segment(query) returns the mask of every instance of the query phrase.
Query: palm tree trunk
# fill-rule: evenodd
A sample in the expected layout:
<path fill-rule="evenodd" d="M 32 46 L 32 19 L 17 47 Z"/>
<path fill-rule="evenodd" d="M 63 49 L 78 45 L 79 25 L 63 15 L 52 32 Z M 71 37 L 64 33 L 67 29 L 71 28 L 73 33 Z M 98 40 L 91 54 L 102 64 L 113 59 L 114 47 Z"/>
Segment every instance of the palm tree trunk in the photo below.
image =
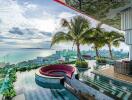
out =
<path fill-rule="evenodd" d="M 112 50 L 111 49 L 111 45 L 109 43 L 108 46 L 109 50 L 110 58 L 113 59 Z"/>
<path fill-rule="evenodd" d="M 100 57 L 99 56 L 98 48 L 96 47 L 95 47 L 96 57 Z"/>
<path fill-rule="evenodd" d="M 80 11 L 82 9 L 81 5 L 82 7 L 82 0 L 79 0 L 79 7 Z"/>
<path fill-rule="evenodd" d="M 80 60 L 81 60 L 81 55 L 80 48 L 80 44 L 79 43 L 75 44 L 77 45 L 77 59 Z"/>

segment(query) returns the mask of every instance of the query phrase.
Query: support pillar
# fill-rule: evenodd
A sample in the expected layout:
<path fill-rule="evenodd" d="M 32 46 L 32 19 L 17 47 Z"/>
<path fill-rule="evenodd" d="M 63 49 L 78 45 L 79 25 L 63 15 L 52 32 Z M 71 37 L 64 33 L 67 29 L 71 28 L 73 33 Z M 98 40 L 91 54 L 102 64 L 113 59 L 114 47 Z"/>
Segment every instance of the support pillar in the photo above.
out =
<path fill-rule="evenodd" d="M 129 60 L 132 61 L 132 45 L 129 45 Z"/>

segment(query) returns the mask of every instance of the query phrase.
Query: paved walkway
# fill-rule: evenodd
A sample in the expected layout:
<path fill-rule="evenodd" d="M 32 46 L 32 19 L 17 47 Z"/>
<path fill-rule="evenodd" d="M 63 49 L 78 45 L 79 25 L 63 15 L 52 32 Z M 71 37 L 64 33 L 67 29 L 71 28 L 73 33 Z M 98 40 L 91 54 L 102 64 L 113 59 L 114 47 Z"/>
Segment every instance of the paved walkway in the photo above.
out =
<path fill-rule="evenodd" d="M 25 98 L 24 94 L 20 94 L 22 95 L 17 95 L 17 96 L 12 99 L 14 100 L 25 100 Z M 1 99 L 0 98 L 0 100 L 1 100 Z"/>
<path fill-rule="evenodd" d="M 2 100 L 2 95 L 0 93 L 0 100 Z"/>

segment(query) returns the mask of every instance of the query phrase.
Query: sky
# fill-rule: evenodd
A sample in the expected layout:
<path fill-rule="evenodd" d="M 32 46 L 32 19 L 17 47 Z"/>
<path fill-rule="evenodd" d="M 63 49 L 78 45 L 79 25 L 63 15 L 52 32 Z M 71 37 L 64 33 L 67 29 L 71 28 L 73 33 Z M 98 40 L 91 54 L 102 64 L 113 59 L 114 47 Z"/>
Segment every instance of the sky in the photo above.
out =
<path fill-rule="evenodd" d="M 55 32 L 57 32 L 60 28 L 59 24 L 61 19 L 64 18 L 70 19 L 71 18 L 74 16 L 80 14 L 76 12 L 53 1 L 54 0 L 0 0 L 0 44 L 0 48 L 44 48 L 48 46 L 49 46 L 51 39 Z M 71 45 L 64 45 L 60 44 L 56 46 L 59 48 L 71 48 Z M 120 49 L 121 49 L 128 50 L 128 47 L 124 44 L 123 43 L 120 47 Z M 95 26 L 97 22 L 94 20 L 90 18 L 88 18 L 92 23 L 93 26 Z M 88 46 L 83 46 L 80 48 L 84 49 L 88 49 Z M 104 25 L 105 28 L 107 28 L 111 29 L 111 27 Z M 126 46 L 126 48 L 124 49 L 124 46 Z"/>

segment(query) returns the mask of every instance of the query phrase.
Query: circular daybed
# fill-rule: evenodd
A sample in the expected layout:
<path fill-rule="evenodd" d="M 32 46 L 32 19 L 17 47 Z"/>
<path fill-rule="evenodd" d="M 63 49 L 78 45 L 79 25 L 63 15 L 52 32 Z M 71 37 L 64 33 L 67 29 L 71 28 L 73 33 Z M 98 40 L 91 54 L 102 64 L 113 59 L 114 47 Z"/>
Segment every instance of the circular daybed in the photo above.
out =
<path fill-rule="evenodd" d="M 55 85 L 59 84 L 63 84 L 65 79 L 66 78 L 67 78 L 71 79 L 76 69 L 76 68 L 69 65 L 59 64 L 55 64 L 57 65 L 53 65 L 45 66 L 41 67 L 36 73 L 36 74 L 35 78 L 37 83 L 46 84 L 51 85 L 49 86 L 53 86 L 53 84 Z"/>

